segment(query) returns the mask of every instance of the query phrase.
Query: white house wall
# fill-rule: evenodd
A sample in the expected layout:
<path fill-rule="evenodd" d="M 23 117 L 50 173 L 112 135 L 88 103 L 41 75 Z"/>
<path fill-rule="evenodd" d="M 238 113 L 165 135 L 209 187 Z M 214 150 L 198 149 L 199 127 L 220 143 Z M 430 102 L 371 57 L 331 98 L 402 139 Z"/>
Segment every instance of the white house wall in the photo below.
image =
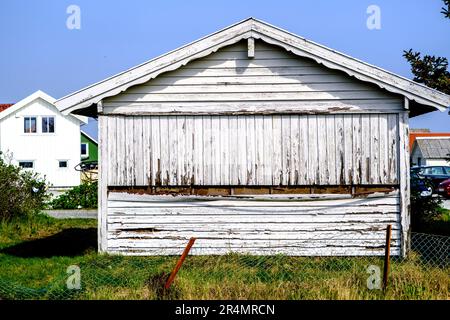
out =
<path fill-rule="evenodd" d="M 20 109 L 16 112 L 6 117 L 0 121 L 1 148 L 4 153 L 12 154 L 12 162 L 17 165 L 19 161 L 34 161 L 34 170 L 46 178 L 54 187 L 66 187 L 79 185 L 80 181 L 80 173 L 74 170 L 74 166 L 80 162 L 80 122 L 72 116 L 64 116 L 52 105 L 41 99 L 37 99 L 28 105 Z M 41 116 L 53 116 L 55 119 L 55 133 L 42 133 L 41 126 Z M 24 133 L 24 116 L 37 116 L 37 133 Z M 59 160 L 63 160 L 68 161 L 68 168 L 59 168 Z"/>

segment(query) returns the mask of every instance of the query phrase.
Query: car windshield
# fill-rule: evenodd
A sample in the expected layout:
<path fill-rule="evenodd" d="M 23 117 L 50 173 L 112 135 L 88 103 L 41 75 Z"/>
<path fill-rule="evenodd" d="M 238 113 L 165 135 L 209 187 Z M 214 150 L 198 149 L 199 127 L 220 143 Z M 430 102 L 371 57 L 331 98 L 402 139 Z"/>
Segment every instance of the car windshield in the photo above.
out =
<path fill-rule="evenodd" d="M 446 174 L 443 167 L 437 166 L 439 167 L 427 167 L 422 169 L 421 172 L 422 174 L 429 175 L 442 175 Z"/>
<path fill-rule="evenodd" d="M 450 168 L 448 165 L 447 167 L 443 167 L 445 171 L 445 173 L 446 175 L 450 175 Z"/>

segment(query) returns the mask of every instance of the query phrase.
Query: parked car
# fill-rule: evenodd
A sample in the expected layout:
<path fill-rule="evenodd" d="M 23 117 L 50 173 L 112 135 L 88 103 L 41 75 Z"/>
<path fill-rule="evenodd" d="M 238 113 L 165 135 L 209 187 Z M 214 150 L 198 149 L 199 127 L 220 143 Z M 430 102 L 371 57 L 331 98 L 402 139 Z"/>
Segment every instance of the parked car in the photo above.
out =
<path fill-rule="evenodd" d="M 439 184 L 437 190 L 439 195 L 441 195 L 447 198 L 450 198 L 450 179 L 447 179 Z"/>
<path fill-rule="evenodd" d="M 415 172 L 419 174 L 421 176 L 426 178 L 430 180 L 432 184 L 431 186 L 433 190 L 433 192 L 436 192 L 436 190 L 439 184 L 445 180 L 450 179 L 450 166 L 425 166 L 418 168 L 416 167 L 412 168 L 411 172 Z"/>
<path fill-rule="evenodd" d="M 413 192 L 417 192 L 419 193 L 421 197 L 428 197 L 432 196 L 433 192 L 431 185 L 431 181 L 426 178 L 421 176 L 416 172 L 411 172 L 410 175 L 410 181 L 411 191 Z"/>

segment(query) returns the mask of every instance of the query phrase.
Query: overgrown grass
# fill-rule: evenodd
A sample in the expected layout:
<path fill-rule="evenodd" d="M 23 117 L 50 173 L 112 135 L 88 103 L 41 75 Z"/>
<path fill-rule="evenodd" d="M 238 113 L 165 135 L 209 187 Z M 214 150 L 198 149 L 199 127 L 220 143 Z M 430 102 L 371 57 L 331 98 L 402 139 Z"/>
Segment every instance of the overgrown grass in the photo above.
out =
<path fill-rule="evenodd" d="M 31 221 L 0 225 L 0 298 L 13 299 L 290 299 L 449 299 L 449 269 L 428 267 L 422 264 L 418 255 L 412 255 L 407 261 L 393 261 L 387 291 L 367 289 L 367 267 L 372 264 L 383 268 L 382 258 L 306 257 L 269 256 L 262 257 L 234 254 L 222 256 L 188 256 L 169 291 L 163 291 L 163 285 L 178 258 L 165 256 L 139 257 L 100 255 L 96 253 L 96 221 L 84 219 L 55 219 L 40 215 Z M 67 290 L 66 285 L 67 276 L 66 270 L 69 265 L 78 265 L 81 270 L 81 290 Z"/>

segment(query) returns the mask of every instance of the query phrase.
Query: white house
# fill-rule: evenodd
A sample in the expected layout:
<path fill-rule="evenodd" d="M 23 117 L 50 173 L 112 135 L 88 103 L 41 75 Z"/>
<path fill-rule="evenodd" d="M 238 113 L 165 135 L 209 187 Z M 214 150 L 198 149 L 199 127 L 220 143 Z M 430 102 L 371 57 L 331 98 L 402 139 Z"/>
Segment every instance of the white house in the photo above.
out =
<path fill-rule="evenodd" d="M 87 118 L 82 116 L 64 115 L 54 106 L 55 99 L 42 91 L 38 91 L 12 105 L 5 105 L 0 110 L 0 149 L 6 157 L 9 157 L 12 163 L 37 172 L 46 177 L 49 182 L 56 188 L 76 186 L 80 184 L 80 172 L 73 169 L 80 161 L 80 125 L 87 122 Z"/>
<path fill-rule="evenodd" d="M 414 142 L 412 149 L 412 154 L 411 159 L 413 165 L 424 166 L 448 166 L 450 163 L 448 159 L 450 158 L 450 136 L 430 136 L 428 137 L 417 137 Z"/>

